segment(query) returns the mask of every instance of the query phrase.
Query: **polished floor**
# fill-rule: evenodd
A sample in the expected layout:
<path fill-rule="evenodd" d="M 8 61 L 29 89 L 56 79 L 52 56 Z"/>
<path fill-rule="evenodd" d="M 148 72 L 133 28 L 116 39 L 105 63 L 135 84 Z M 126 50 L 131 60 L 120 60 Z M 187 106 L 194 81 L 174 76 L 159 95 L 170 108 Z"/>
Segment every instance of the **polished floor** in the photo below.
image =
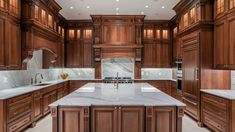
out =
<path fill-rule="evenodd" d="M 52 123 L 50 115 L 41 120 L 37 123 L 36 127 L 27 129 L 26 132 L 42 132 L 43 129 L 43 132 L 51 132 L 52 130 Z M 202 128 L 198 127 L 196 122 L 187 116 L 185 115 L 183 119 L 183 132 L 211 132 L 208 129 L 204 128 Z"/>

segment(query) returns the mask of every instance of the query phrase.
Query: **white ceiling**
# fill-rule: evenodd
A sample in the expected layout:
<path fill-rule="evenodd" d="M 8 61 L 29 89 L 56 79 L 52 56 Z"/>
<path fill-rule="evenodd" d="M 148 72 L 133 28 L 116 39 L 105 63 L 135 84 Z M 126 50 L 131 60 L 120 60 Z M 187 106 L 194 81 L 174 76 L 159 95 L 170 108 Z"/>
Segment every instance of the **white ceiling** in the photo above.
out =
<path fill-rule="evenodd" d="M 116 15 L 116 13 L 119 13 L 119 15 L 142 15 L 146 15 L 146 19 L 161 20 L 168 20 L 172 18 L 175 14 L 175 13 L 172 8 L 181 0 L 119 0 L 119 2 L 116 1 L 118 0 L 54 0 L 63 8 L 60 12 L 65 18 L 69 20 L 74 19 L 91 19 L 90 15 Z M 149 7 L 147 8 L 144 6 L 148 5 Z M 120 8 L 117 12 L 116 8 Z M 91 8 L 87 8 L 88 5 Z M 161 8 L 164 6 L 166 8 Z"/>

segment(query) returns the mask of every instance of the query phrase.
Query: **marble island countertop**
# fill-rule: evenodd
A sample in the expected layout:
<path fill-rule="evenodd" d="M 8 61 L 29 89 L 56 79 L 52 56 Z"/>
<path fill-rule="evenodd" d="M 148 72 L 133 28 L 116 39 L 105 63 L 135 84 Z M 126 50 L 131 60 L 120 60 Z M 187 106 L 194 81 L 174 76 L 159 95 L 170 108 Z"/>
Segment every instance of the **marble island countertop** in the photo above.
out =
<path fill-rule="evenodd" d="M 133 106 L 186 106 L 183 103 L 173 98 L 154 87 L 147 83 L 143 83 L 123 84 L 119 84 L 119 88 L 117 90 L 114 85 L 115 84 L 95 83 L 88 83 L 79 89 L 70 94 L 55 102 L 50 105 L 51 107 L 64 106 L 93 106 L 91 105 L 101 106 L 105 105 L 106 106 L 110 105 Z"/>
<path fill-rule="evenodd" d="M 231 100 L 235 100 L 235 90 L 223 90 L 209 89 L 201 89 L 201 91 L 206 93 L 214 95 L 220 97 Z"/>

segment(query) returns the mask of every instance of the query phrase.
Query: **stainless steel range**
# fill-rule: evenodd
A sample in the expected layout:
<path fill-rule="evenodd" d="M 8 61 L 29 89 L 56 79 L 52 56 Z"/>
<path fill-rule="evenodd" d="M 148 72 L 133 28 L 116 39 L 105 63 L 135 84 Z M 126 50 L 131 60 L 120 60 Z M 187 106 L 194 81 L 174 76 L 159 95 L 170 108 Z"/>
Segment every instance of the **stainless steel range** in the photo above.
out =
<path fill-rule="evenodd" d="M 118 80 L 118 83 L 133 83 L 134 80 L 130 77 L 105 77 L 103 80 L 104 83 L 116 83 Z"/>

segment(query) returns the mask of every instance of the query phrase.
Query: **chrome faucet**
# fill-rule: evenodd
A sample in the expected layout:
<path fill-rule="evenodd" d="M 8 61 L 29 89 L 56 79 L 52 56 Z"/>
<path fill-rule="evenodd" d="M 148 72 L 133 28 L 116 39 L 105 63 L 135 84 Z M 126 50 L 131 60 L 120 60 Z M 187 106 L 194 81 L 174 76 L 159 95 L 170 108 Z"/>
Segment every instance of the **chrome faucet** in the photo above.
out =
<path fill-rule="evenodd" d="M 114 87 L 115 85 L 117 90 L 119 87 L 119 79 L 118 75 L 119 77 L 119 72 L 117 72 L 116 81 L 116 83 L 114 83 Z"/>
<path fill-rule="evenodd" d="M 35 76 L 34 84 L 41 83 L 42 83 L 43 76 L 42 73 L 36 73 Z M 41 78 L 39 82 L 38 81 L 38 76 L 39 74 Z"/>

